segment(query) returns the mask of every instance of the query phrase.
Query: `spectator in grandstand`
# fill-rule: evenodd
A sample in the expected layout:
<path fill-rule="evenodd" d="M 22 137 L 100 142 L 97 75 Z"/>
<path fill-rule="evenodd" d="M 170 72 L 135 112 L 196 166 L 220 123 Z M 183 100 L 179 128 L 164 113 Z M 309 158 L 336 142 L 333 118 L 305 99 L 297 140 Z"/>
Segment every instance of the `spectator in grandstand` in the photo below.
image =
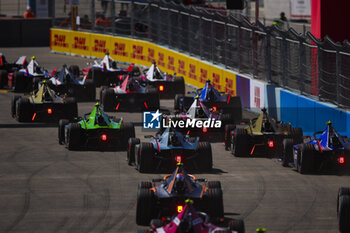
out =
<path fill-rule="evenodd" d="M 69 27 L 67 26 L 71 25 L 72 18 L 72 14 L 70 11 L 68 14 L 68 17 L 63 20 L 59 25 L 59 27 Z"/>
<path fill-rule="evenodd" d="M 35 15 L 32 10 L 30 6 L 28 6 L 27 9 L 24 14 L 24 18 L 35 18 Z"/>
<path fill-rule="evenodd" d="M 288 20 L 287 17 L 286 17 L 284 12 L 282 12 L 280 13 L 280 17 L 279 19 L 275 19 L 273 23 L 273 25 L 275 25 L 279 27 L 283 27 L 285 22 L 289 21 Z"/>
<path fill-rule="evenodd" d="M 91 29 L 92 25 L 89 19 L 88 15 L 83 15 L 85 16 L 81 19 L 80 24 L 80 28 L 85 29 Z"/>
<path fill-rule="evenodd" d="M 110 19 L 105 17 L 104 14 L 100 14 L 98 18 L 95 21 L 95 26 L 98 28 L 102 28 L 109 27 L 111 26 L 111 22 Z"/>

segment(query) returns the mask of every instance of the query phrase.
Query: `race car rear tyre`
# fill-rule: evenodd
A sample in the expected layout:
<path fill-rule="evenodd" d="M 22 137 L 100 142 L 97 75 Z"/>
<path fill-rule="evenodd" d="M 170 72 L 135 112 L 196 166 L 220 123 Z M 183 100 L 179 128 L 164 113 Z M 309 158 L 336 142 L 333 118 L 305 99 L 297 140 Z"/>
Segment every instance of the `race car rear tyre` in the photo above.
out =
<path fill-rule="evenodd" d="M 213 164 L 212 157 L 212 153 L 211 144 L 208 142 L 200 142 L 198 143 L 197 152 L 198 153 L 197 160 L 197 164 L 200 171 L 210 171 L 212 168 Z"/>
<path fill-rule="evenodd" d="M 116 97 L 115 98 L 115 94 L 113 90 L 114 89 L 104 89 L 104 91 L 102 93 L 102 98 L 101 103 L 103 107 L 103 110 L 109 112 L 115 111 L 114 105 L 115 106 L 114 102 Z"/>
<path fill-rule="evenodd" d="M 16 116 L 16 103 L 20 97 L 21 96 L 16 95 L 14 96 L 13 97 L 11 101 L 11 115 L 14 119 Z"/>
<path fill-rule="evenodd" d="M 84 94 L 89 101 L 95 101 L 96 99 L 96 88 L 92 80 L 86 80 L 85 85 L 85 92 Z"/>
<path fill-rule="evenodd" d="M 154 148 L 152 143 L 146 143 L 142 142 L 140 145 L 138 153 L 137 167 L 140 172 L 143 173 L 149 173 L 153 171 L 153 160 Z"/>
<path fill-rule="evenodd" d="M 233 119 L 235 123 L 239 123 L 242 119 L 242 109 L 241 98 L 238 96 L 233 96 L 229 97 L 229 94 L 226 102 L 223 106 L 224 110 L 223 108 L 224 113 L 230 113 L 233 117 Z M 231 99 L 228 100 L 228 98 L 229 98 Z"/>
<path fill-rule="evenodd" d="M 78 148 L 79 148 L 81 141 L 80 142 L 81 134 L 81 128 L 80 124 L 76 123 L 70 123 L 68 127 L 67 142 L 67 146 L 69 150 L 74 150 Z"/>
<path fill-rule="evenodd" d="M 349 222 L 350 216 L 350 196 L 348 195 L 344 195 L 340 197 L 339 202 L 339 213 L 338 217 L 339 223 L 339 231 L 342 233 L 346 233 L 350 232 L 350 220 Z"/>
<path fill-rule="evenodd" d="M 140 139 L 138 138 L 133 138 L 133 137 L 128 139 L 128 144 L 127 157 L 128 165 L 132 165 L 135 164 L 136 160 L 135 162 L 135 146 L 136 144 L 140 144 Z"/>
<path fill-rule="evenodd" d="M 19 122 L 28 122 L 32 120 L 32 115 L 33 117 L 32 110 L 32 106 L 28 98 L 23 97 L 18 99 L 16 109 L 16 117 Z"/>
<path fill-rule="evenodd" d="M 8 72 L 5 70 L 0 70 L 0 87 L 1 89 L 8 85 Z"/>
<path fill-rule="evenodd" d="M 245 233 L 245 225 L 243 220 L 233 219 L 229 224 L 229 230 L 234 231 L 236 231 L 238 233 Z"/>
<path fill-rule="evenodd" d="M 17 92 L 24 92 L 26 88 L 26 86 L 25 77 L 23 72 L 20 72 L 16 71 L 13 76 L 14 84 L 14 91 Z"/>
<path fill-rule="evenodd" d="M 143 189 L 148 189 L 152 188 L 152 183 L 148 181 L 142 181 L 140 182 L 138 187 L 140 188 L 138 189 L 145 188 Z"/>
<path fill-rule="evenodd" d="M 123 149 L 127 150 L 128 146 L 128 142 L 129 138 L 134 138 L 135 136 L 135 129 L 133 123 L 125 122 L 123 122 L 120 128 L 122 131 L 122 149 Z"/>
<path fill-rule="evenodd" d="M 80 69 L 78 65 L 72 65 L 67 69 L 76 77 L 74 78 L 79 78 L 80 76 Z"/>
<path fill-rule="evenodd" d="M 301 128 L 291 128 L 291 136 L 294 140 L 294 142 L 295 144 L 299 144 L 303 143 L 303 132 Z"/>
<path fill-rule="evenodd" d="M 147 90 L 148 95 L 148 100 L 147 102 L 148 106 L 148 110 L 156 110 L 160 108 L 160 99 L 158 90 L 154 88 L 151 88 Z"/>
<path fill-rule="evenodd" d="M 220 189 L 215 188 L 213 189 L 208 189 L 208 198 L 209 204 L 208 202 L 209 208 L 209 214 L 212 219 L 225 217 L 224 216 L 223 195 L 222 190 Z"/>
<path fill-rule="evenodd" d="M 152 206 L 153 208 L 153 192 L 149 189 L 143 188 L 139 188 L 138 190 L 136 208 L 136 223 L 139 225 L 148 225 L 152 219 L 153 213 Z"/>
<path fill-rule="evenodd" d="M 293 163 L 293 150 L 294 140 L 292 139 L 284 139 L 283 142 L 283 148 L 282 161 L 281 163 L 283 167 L 287 167 L 290 163 Z"/>
<path fill-rule="evenodd" d="M 236 128 L 235 131 L 234 135 L 232 138 L 231 146 L 231 150 L 232 154 L 236 157 L 247 157 L 248 155 L 248 144 L 249 136 L 247 133 L 246 129 L 240 128 Z"/>
<path fill-rule="evenodd" d="M 100 87 L 102 85 L 103 81 L 103 73 L 101 69 L 96 67 L 92 67 L 91 70 L 91 79 L 96 87 Z"/>
<path fill-rule="evenodd" d="M 313 164 L 314 146 L 311 144 L 302 144 L 301 149 L 300 156 L 298 160 L 298 172 L 302 174 L 305 174 L 312 171 L 313 169 Z"/>
<path fill-rule="evenodd" d="M 179 111 L 181 112 L 184 110 L 180 109 L 180 107 L 181 103 L 180 105 L 181 99 L 185 96 L 182 94 L 177 94 L 175 95 L 174 104 L 174 109 L 175 111 Z"/>
<path fill-rule="evenodd" d="M 229 113 L 224 113 L 226 114 L 222 114 L 221 121 L 222 121 L 222 125 L 232 124 L 236 123 L 235 122 L 233 118 L 233 115 Z"/>
<path fill-rule="evenodd" d="M 184 94 L 185 92 L 185 85 L 184 78 L 181 76 L 177 77 L 176 76 L 174 80 L 175 84 L 175 93 L 178 94 Z"/>
<path fill-rule="evenodd" d="M 339 218 L 339 201 L 341 196 L 350 196 L 350 188 L 348 187 L 341 187 L 341 189 L 340 187 L 338 191 L 337 202 L 337 214 Z"/>
<path fill-rule="evenodd" d="M 69 97 L 65 99 L 65 109 L 66 117 L 71 120 L 72 120 L 78 116 L 78 108 L 76 99 L 73 97 Z"/>
<path fill-rule="evenodd" d="M 58 131 L 58 136 L 59 144 L 61 144 L 61 145 L 65 143 L 65 127 L 68 123 L 69 125 L 69 120 L 65 119 L 61 119 L 59 120 Z"/>
<path fill-rule="evenodd" d="M 221 182 L 219 181 L 209 181 L 208 184 L 208 188 L 213 188 L 211 189 L 216 188 L 217 188 L 221 190 Z"/>
<path fill-rule="evenodd" d="M 227 150 L 228 151 L 231 147 L 231 138 L 232 138 L 231 134 L 232 134 L 231 132 L 235 129 L 235 125 L 231 124 L 227 124 L 226 126 L 225 124 L 225 138 L 224 136 L 225 150 Z"/>
<path fill-rule="evenodd" d="M 137 77 L 141 75 L 141 72 L 139 67 L 138 66 L 134 66 L 132 69 L 131 73 L 133 77 L 134 76 Z"/>

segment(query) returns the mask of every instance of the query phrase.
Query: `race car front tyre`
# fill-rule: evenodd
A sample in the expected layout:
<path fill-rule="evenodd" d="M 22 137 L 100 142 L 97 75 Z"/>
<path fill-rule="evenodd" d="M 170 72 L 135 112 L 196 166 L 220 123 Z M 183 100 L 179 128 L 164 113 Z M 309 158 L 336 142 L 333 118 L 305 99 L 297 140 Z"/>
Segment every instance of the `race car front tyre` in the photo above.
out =
<path fill-rule="evenodd" d="M 91 70 L 91 79 L 96 87 L 100 87 L 102 85 L 103 79 L 102 81 L 103 77 L 102 78 L 103 74 L 100 68 L 94 67 L 92 67 Z"/>
<path fill-rule="evenodd" d="M 208 188 L 213 188 L 211 189 L 216 188 L 217 188 L 221 190 L 221 182 L 219 181 L 209 181 L 208 184 Z"/>
<path fill-rule="evenodd" d="M 181 76 L 177 77 L 176 76 L 174 80 L 175 84 L 175 93 L 178 94 L 185 94 L 185 85 L 184 78 Z"/>
<path fill-rule="evenodd" d="M 284 139 L 283 142 L 283 146 L 282 163 L 281 161 L 282 166 L 286 167 L 291 163 L 293 163 L 293 150 L 294 140 L 292 139 Z"/>
<path fill-rule="evenodd" d="M 295 145 L 296 144 L 300 144 L 303 143 L 303 132 L 301 128 L 291 128 L 291 133 L 290 131 L 291 136 L 294 140 Z"/>
<path fill-rule="evenodd" d="M 212 219 L 225 217 L 224 216 L 223 195 L 222 190 L 220 189 L 215 188 L 213 189 L 208 189 L 208 198 L 209 204 L 208 202 L 209 208 L 209 214 Z"/>
<path fill-rule="evenodd" d="M 0 70 L 0 87 L 1 89 L 8 85 L 8 72 L 5 70 Z"/>
<path fill-rule="evenodd" d="M 184 98 L 184 95 L 182 94 L 177 94 L 175 95 L 174 104 L 174 110 L 177 111 L 182 112 L 182 109 L 180 109 L 180 103 L 182 98 Z"/>
<path fill-rule="evenodd" d="M 21 96 L 16 95 L 14 96 L 13 97 L 11 101 L 11 115 L 14 119 L 16 116 L 16 104 L 18 100 L 20 97 Z"/>
<path fill-rule="evenodd" d="M 138 138 L 132 138 L 134 137 L 130 138 L 129 137 L 128 144 L 127 157 L 128 165 L 132 165 L 135 164 L 136 160 L 135 162 L 135 146 L 136 144 L 140 144 L 140 139 Z"/>
<path fill-rule="evenodd" d="M 198 143 L 197 152 L 197 165 L 199 170 L 202 171 L 210 171 L 212 168 L 213 163 L 212 160 L 212 151 L 211 146 L 209 142 L 200 142 Z"/>
<path fill-rule="evenodd" d="M 13 76 L 14 84 L 14 91 L 17 92 L 24 92 L 26 88 L 26 82 L 25 77 L 23 72 L 20 72 L 16 71 Z"/>
<path fill-rule="evenodd" d="M 128 142 L 129 138 L 134 138 L 135 136 L 135 129 L 133 123 L 129 123 L 123 122 L 120 129 L 122 130 L 122 149 L 123 149 L 127 150 L 128 146 Z"/>
<path fill-rule="evenodd" d="M 140 145 L 138 153 L 137 169 L 138 167 L 139 172 L 144 173 L 148 173 L 153 171 L 153 160 L 154 148 L 152 143 L 146 143 L 142 142 Z"/>
<path fill-rule="evenodd" d="M 312 171 L 313 169 L 313 162 L 314 150 L 314 146 L 311 144 L 302 144 L 299 158 L 298 159 L 298 172 L 302 174 L 305 174 Z"/>
<path fill-rule="evenodd" d="M 350 188 L 348 187 L 341 187 L 341 189 L 340 187 L 338 191 L 337 202 L 337 214 L 339 218 L 339 209 L 340 197 L 343 196 L 350 196 Z"/>
<path fill-rule="evenodd" d="M 350 220 L 349 222 L 350 216 L 350 196 L 348 195 L 344 195 L 340 197 L 339 202 L 339 213 L 338 217 L 339 225 L 339 231 L 342 233 L 346 233 L 350 232 Z"/>
<path fill-rule="evenodd" d="M 69 97 L 65 99 L 65 109 L 66 117 L 71 120 L 78 116 L 78 108 L 76 99 L 73 97 Z"/>
<path fill-rule="evenodd" d="M 16 119 L 20 122 L 28 122 L 35 119 L 32 119 L 32 106 L 28 98 L 22 97 L 24 98 L 19 98 L 17 102 L 15 103 L 17 104 L 16 109 Z"/>
<path fill-rule="evenodd" d="M 65 127 L 68 123 L 69 125 L 69 120 L 65 119 L 61 119 L 59 120 L 58 131 L 58 136 L 59 144 L 61 144 L 61 145 L 65 143 Z"/>
<path fill-rule="evenodd" d="M 80 124 L 76 123 L 71 123 L 70 125 L 69 123 L 68 129 L 67 142 L 67 146 L 69 150 L 74 150 L 79 148 L 80 144 L 81 132 L 81 128 Z"/>
<path fill-rule="evenodd" d="M 243 220 L 233 219 L 229 224 L 229 230 L 234 231 L 236 231 L 238 233 L 245 233 L 245 227 L 244 222 Z"/>
<path fill-rule="evenodd" d="M 143 188 L 139 188 L 138 190 L 136 208 L 136 223 L 139 225 L 147 225 L 149 224 L 151 220 L 153 215 L 152 211 L 153 203 L 153 192 L 149 189 Z"/>
<path fill-rule="evenodd" d="M 240 128 L 236 128 L 233 135 L 231 145 L 231 150 L 232 154 L 236 157 L 247 157 L 248 155 L 248 144 L 249 136 L 247 133 L 246 129 Z"/>
<path fill-rule="evenodd" d="M 109 112 L 115 111 L 114 105 L 114 101 L 116 97 L 115 96 L 113 89 L 104 89 L 102 93 L 102 98 L 101 103 L 103 107 L 103 110 Z"/>
<path fill-rule="evenodd" d="M 227 124 L 226 126 L 225 124 L 225 138 L 224 136 L 225 150 L 227 150 L 228 151 L 231 147 L 231 132 L 235 129 L 235 125 L 231 124 Z"/>
<path fill-rule="evenodd" d="M 142 181 L 140 182 L 138 188 L 139 186 L 139 190 L 141 188 L 148 189 L 152 188 L 152 183 L 148 181 Z"/>
<path fill-rule="evenodd" d="M 159 93 L 156 88 L 151 88 L 147 90 L 148 95 L 148 100 L 147 102 L 148 106 L 148 110 L 156 110 L 160 108 L 160 100 Z"/>

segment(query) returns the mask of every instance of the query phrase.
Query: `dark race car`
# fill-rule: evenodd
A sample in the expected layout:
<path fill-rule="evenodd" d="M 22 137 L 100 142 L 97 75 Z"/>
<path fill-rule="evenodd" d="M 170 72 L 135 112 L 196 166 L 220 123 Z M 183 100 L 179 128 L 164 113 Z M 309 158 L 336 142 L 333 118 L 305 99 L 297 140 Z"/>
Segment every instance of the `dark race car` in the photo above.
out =
<path fill-rule="evenodd" d="M 178 113 L 174 116 L 170 115 L 170 116 L 163 115 L 164 119 L 165 125 L 169 125 L 174 127 L 181 132 L 185 134 L 189 134 L 192 136 L 199 136 L 201 140 L 207 140 L 211 142 L 219 142 L 224 140 L 225 132 L 225 126 L 235 124 L 236 120 L 232 114 L 228 113 L 224 113 L 213 108 L 208 109 L 205 104 L 204 106 L 197 95 L 192 104 L 186 112 Z"/>
<path fill-rule="evenodd" d="M 135 131 L 133 123 L 125 123 L 122 118 L 118 120 L 115 117 L 109 116 L 102 111 L 98 102 L 91 113 L 85 114 L 83 118 L 79 118 L 73 123 L 66 119 L 62 119 L 59 121 L 58 132 L 59 144 L 65 144 L 69 150 L 83 149 L 98 150 L 126 150 L 128 145 L 128 139 L 131 137 L 135 137 Z"/>
<path fill-rule="evenodd" d="M 59 119 L 63 118 L 73 120 L 77 115 L 77 104 L 75 98 L 64 98 L 57 95 L 55 93 L 47 84 L 45 80 L 41 85 L 38 90 L 33 92 L 30 96 L 14 96 L 11 103 L 11 111 L 12 117 L 16 118 L 20 122 L 58 122 Z"/>
<path fill-rule="evenodd" d="M 152 172 L 166 169 L 167 171 L 174 168 L 176 163 L 174 162 L 182 162 L 188 168 L 201 171 L 208 171 L 212 169 L 212 152 L 210 143 L 206 142 L 199 142 L 199 138 L 189 138 L 173 128 L 171 127 L 165 130 L 162 134 L 156 134 L 156 136 L 147 136 L 154 138 L 149 142 L 144 142 L 140 143 L 140 139 L 136 138 L 129 138 L 129 148 L 127 153 L 127 157 L 129 165 L 135 164 L 136 162 L 137 168 L 141 172 Z M 135 160 L 136 155 L 136 161 Z"/>
<path fill-rule="evenodd" d="M 82 70 L 84 76 L 87 76 L 87 79 L 92 81 L 96 87 L 105 86 L 115 85 L 119 85 L 123 79 L 122 80 L 123 75 L 127 74 L 130 72 L 134 72 L 138 73 L 135 70 L 139 68 L 134 68 L 134 64 L 131 64 L 127 70 L 120 68 L 117 67 L 117 61 L 113 60 L 109 55 L 109 53 L 106 53 L 105 57 L 102 59 L 95 60 L 93 65 Z"/>
<path fill-rule="evenodd" d="M 173 99 L 177 94 L 184 95 L 185 91 L 185 85 L 184 78 L 180 76 L 176 76 L 176 74 L 172 75 L 165 73 L 162 72 L 156 64 L 155 61 L 150 68 L 144 71 L 144 75 L 138 78 L 141 81 L 158 89 L 160 96 L 161 99 Z"/>
<path fill-rule="evenodd" d="M 346 233 L 350 232 L 350 220 L 349 222 L 350 216 L 350 188 L 348 187 L 342 187 L 338 189 L 337 204 L 337 214 L 339 230 L 342 233 Z"/>
<path fill-rule="evenodd" d="M 96 97 L 96 90 L 95 86 L 92 81 L 85 78 L 81 80 L 78 79 L 78 76 L 74 75 L 69 68 L 65 65 L 63 65 L 62 69 L 54 74 L 48 81 L 49 86 L 59 95 L 66 95 L 70 97 L 75 97 L 77 101 L 95 101 Z"/>
<path fill-rule="evenodd" d="M 236 122 L 240 122 L 242 118 L 242 110 L 241 101 L 239 96 L 232 96 L 231 93 L 227 94 L 223 92 L 219 92 L 210 82 L 209 79 L 203 89 L 198 89 L 196 93 L 191 97 L 180 95 L 175 96 L 174 107 L 175 111 L 181 112 L 185 112 L 190 108 L 192 104 L 194 99 L 199 96 L 198 101 L 199 99 L 200 104 L 204 105 L 208 109 L 212 109 L 217 112 L 221 112 L 225 114 L 227 113 L 231 114 Z"/>
<path fill-rule="evenodd" d="M 148 225 L 151 219 L 172 216 L 175 211 L 180 210 L 185 204 L 185 200 L 189 198 L 194 200 L 194 206 L 199 210 L 208 213 L 213 220 L 224 217 L 223 194 L 222 195 L 221 183 L 218 181 L 213 181 L 209 182 L 205 179 L 198 179 L 194 176 L 187 173 L 180 162 L 173 173 L 165 176 L 163 179 L 155 179 L 150 182 L 141 182 L 138 188 L 136 211 L 136 223 L 140 225 Z"/>
<path fill-rule="evenodd" d="M 283 142 L 284 149 L 282 159 L 282 165 L 285 166 L 291 165 L 297 169 L 297 171 L 303 174 L 311 172 L 319 172 L 323 170 L 337 171 L 341 173 L 346 171 L 350 171 L 350 144 L 347 139 L 339 134 L 333 127 L 331 122 L 329 121 L 325 130 L 314 133 L 313 139 L 309 138 L 309 141 L 304 143 L 297 142 L 290 139 L 285 139 Z"/>
<path fill-rule="evenodd" d="M 284 124 L 275 120 L 267 114 L 266 109 L 262 109 L 262 113 L 256 118 L 251 121 L 247 124 L 243 124 L 236 127 L 232 125 L 226 127 L 226 133 L 225 145 L 226 149 L 231 149 L 232 154 L 237 157 L 260 156 L 276 157 L 276 156 L 280 157 L 283 152 L 283 148 L 282 143 L 285 138 L 290 138 L 299 143 L 303 142 L 303 133 L 301 128 L 292 128 L 290 124 Z"/>
<path fill-rule="evenodd" d="M 228 229 L 216 226 L 211 222 L 210 218 L 206 213 L 197 211 L 193 205 L 194 204 L 193 200 L 187 199 L 184 206 L 179 207 L 177 212 L 171 218 L 163 219 L 152 219 L 150 223 L 150 229 L 146 230 L 139 231 L 137 232 L 150 233 L 156 233 L 160 232 L 167 233 L 175 233 L 173 232 L 184 233 L 190 232 L 193 233 L 220 233 L 218 232 L 227 233 L 245 233 L 245 226 L 243 220 L 234 219 L 229 222 Z"/>
<path fill-rule="evenodd" d="M 113 88 L 102 88 L 100 96 L 101 101 L 104 111 L 113 112 L 113 111 L 138 112 L 142 111 L 155 110 L 159 109 L 160 105 L 159 98 L 159 92 L 155 88 L 143 86 L 139 82 L 128 75 L 120 85 Z"/>
<path fill-rule="evenodd" d="M 5 57 L 1 52 L 0 55 L 0 88 L 4 88 L 8 86 L 8 76 L 16 71 L 26 67 L 27 65 L 26 58 L 25 56 L 21 56 L 16 62 L 12 63 L 7 62 L 6 58 Z"/>

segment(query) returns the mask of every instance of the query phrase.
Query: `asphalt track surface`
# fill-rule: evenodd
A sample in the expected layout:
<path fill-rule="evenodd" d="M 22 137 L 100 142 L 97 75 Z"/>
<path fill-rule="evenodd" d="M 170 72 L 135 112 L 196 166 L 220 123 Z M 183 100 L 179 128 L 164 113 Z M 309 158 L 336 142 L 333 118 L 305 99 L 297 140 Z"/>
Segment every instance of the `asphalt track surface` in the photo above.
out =
<path fill-rule="evenodd" d="M 142 174 L 126 164 L 126 152 L 106 152 L 68 151 L 65 147 L 58 144 L 57 135 L 57 127 L 43 124 L 25 124 L 16 122 L 10 115 L 10 101 L 13 94 L 0 91 L 0 232 L 38 232 L 42 233 L 89 232 L 134 232 L 142 227 L 135 225 L 136 196 L 137 186 L 140 181 L 149 181 L 153 178 L 160 178 L 162 174 Z M 277 159 L 261 158 L 236 158 L 226 151 L 221 143 L 212 143 L 214 168 L 210 174 L 197 174 L 197 177 L 221 181 L 223 189 L 225 214 L 226 218 L 241 218 L 245 220 L 246 232 L 255 232 L 256 227 L 263 226 L 270 232 L 282 233 L 293 232 L 321 233 L 337 232 L 336 205 L 337 190 L 341 186 L 350 186 L 349 176 L 326 175 L 301 175 L 291 169 L 283 168 Z M 36 56 L 40 64 L 50 70 L 63 64 L 78 64 L 82 69 L 90 60 L 81 58 L 49 53 L 49 48 L 0 48 L 10 62 L 20 55 Z M 126 121 L 131 121 L 137 123 L 136 134 L 143 140 L 143 135 L 150 133 L 141 130 L 141 113 L 115 113 L 118 117 L 123 116 Z M 79 115 L 89 112 L 94 107 L 92 103 L 79 103 Z M 162 108 L 171 108 L 174 103 L 170 100 L 161 101 Z M 245 112 L 245 118 L 251 116 Z"/>

